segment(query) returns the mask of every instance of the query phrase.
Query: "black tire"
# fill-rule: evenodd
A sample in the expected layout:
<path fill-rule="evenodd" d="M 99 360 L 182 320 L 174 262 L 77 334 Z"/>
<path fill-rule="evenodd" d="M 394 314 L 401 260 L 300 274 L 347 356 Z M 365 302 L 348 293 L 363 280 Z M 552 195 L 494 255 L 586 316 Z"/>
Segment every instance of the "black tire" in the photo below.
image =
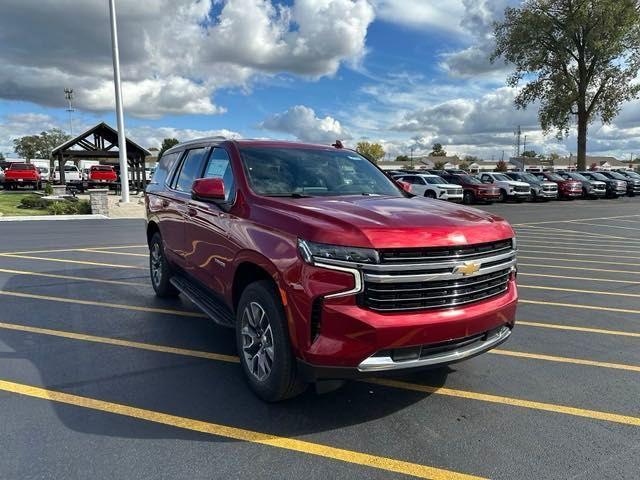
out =
<path fill-rule="evenodd" d="M 308 385 L 302 381 L 297 370 L 297 364 L 291 348 L 286 318 L 279 294 L 271 280 L 262 280 L 253 283 L 246 287 L 240 298 L 236 314 L 236 342 L 241 365 L 246 381 L 253 392 L 265 402 L 276 402 L 291 398 L 304 392 Z M 260 354 L 264 360 L 265 368 L 260 372 Z M 271 355 L 266 354 L 270 347 Z M 267 366 L 270 372 L 265 372 Z"/>
<path fill-rule="evenodd" d="M 157 296 L 161 298 L 174 297 L 180 293 L 170 282 L 172 271 L 170 266 L 165 256 L 164 247 L 160 233 L 155 233 L 153 236 L 149 245 L 150 252 L 149 259 L 151 283 Z"/>
<path fill-rule="evenodd" d="M 463 203 L 469 205 L 475 203 L 475 196 L 473 192 L 466 190 L 463 194 Z"/>
<path fill-rule="evenodd" d="M 436 195 L 433 191 L 429 190 L 426 190 L 424 194 L 425 197 L 433 199 L 436 199 Z"/>
<path fill-rule="evenodd" d="M 507 201 L 507 195 L 505 190 L 501 189 L 500 192 L 498 201 L 502 203 L 506 203 Z"/>

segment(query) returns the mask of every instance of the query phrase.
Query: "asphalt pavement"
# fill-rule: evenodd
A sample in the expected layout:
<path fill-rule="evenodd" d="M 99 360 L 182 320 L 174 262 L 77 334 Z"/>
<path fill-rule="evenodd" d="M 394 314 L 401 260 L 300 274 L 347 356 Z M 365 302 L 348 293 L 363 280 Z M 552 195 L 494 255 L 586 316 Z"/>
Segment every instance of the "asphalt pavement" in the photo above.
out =
<path fill-rule="evenodd" d="M 640 467 L 640 198 L 613 200 L 497 204 L 481 208 L 511 220 L 518 234 L 520 303 L 517 326 L 510 340 L 497 350 L 446 368 L 382 380 L 351 382 L 335 392 L 317 396 L 312 390 L 293 400 L 273 405 L 262 403 L 245 386 L 236 356 L 232 331 L 216 326 L 185 299 L 165 300 L 155 298 L 148 277 L 143 220 L 108 220 L 3 222 L 0 226 L 0 479 L 92 478 L 97 479 L 231 479 L 262 478 L 295 479 L 481 478 L 512 479 L 639 479 Z"/>

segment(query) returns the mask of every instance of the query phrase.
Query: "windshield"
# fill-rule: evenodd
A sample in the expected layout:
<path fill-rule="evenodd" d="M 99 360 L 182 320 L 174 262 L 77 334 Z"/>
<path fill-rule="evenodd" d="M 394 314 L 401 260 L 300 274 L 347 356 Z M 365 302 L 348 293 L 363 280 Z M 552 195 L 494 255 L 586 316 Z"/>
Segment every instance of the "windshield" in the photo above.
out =
<path fill-rule="evenodd" d="M 591 172 L 590 171 L 589 176 L 598 180 L 605 181 L 610 180 L 609 178 L 604 175 L 600 173 L 595 172 Z"/>
<path fill-rule="evenodd" d="M 498 181 L 512 181 L 513 179 L 503 174 L 494 174 L 493 177 Z"/>
<path fill-rule="evenodd" d="M 441 178 L 437 176 L 432 176 L 434 177 L 421 177 L 424 179 L 430 184 L 445 184 L 448 182 L 446 182 Z"/>
<path fill-rule="evenodd" d="M 520 175 L 521 179 L 527 182 L 535 183 L 539 183 L 540 181 L 540 179 L 539 179 L 535 176 L 532 174 L 526 173 Z"/>
<path fill-rule="evenodd" d="M 478 179 L 469 175 L 456 175 L 452 178 L 457 178 L 464 183 L 473 184 L 482 184 L 482 182 Z M 459 182 L 454 182 L 457 183 Z"/>
<path fill-rule="evenodd" d="M 576 180 L 583 181 L 588 181 L 588 179 L 580 174 L 578 173 L 573 172 L 566 174 L 570 177 Z"/>
<path fill-rule="evenodd" d="M 548 178 L 553 181 L 559 182 L 563 182 L 565 179 L 564 179 L 559 175 L 554 173 L 550 173 L 549 175 L 548 173 Z"/>
<path fill-rule="evenodd" d="M 627 178 L 620 174 L 620 173 L 611 171 L 612 172 L 608 172 L 609 175 L 614 178 L 620 180 L 627 180 L 625 179 Z"/>
<path fill-rule="evenodd" d="M 323 196 L 370 195 L 403 196 L 398 186 L 366 159 L 353 151 L 334 149 L 299 148 L 278 148 L 240 147 L 245 170 L 252 190 L 259 195 L 272 196 Z"/>
<path fill-rule="evenodd" d="M 31 164 L 15 164 L 15 163 L 10 165 L 9 169 L 14 170 L 35 170 L 35 167 Z"/>
<path fill-rule="evenodd" d="M 108 166 L 93 166 L 92 165 L 91 170 L 96 171 L 112 171 L 112 167 Z"/>

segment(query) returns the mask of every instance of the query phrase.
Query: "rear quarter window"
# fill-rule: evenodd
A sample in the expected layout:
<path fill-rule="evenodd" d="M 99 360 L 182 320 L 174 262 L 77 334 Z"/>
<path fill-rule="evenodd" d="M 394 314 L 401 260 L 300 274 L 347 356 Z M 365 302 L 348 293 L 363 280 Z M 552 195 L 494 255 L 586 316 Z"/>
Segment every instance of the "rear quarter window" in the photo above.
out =
<path fill-rule="evenodd" d="M 177 161 L 181 157 L 182 152 L 176 152 L 163 155 L 154 173 L 151 183 L 159 185 L 163 185 L 165 184 Z"/>

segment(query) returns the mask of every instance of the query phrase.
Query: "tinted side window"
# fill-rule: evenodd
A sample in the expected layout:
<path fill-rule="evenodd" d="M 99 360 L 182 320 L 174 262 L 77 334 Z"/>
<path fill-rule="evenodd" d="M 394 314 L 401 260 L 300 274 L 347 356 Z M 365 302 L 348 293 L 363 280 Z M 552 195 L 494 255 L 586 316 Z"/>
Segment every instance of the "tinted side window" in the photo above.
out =
<path fill-rule="evenodd" d="M 173 188 L 182 192 L 190 192 L 194 181 L 198 178 L 202 167 L 202 162 L 208 149 L 202 148 L 197 149 L 193 149 L 188 151 L 184 160 L 177 178 L 174 182 L 175 184 Z"/>
<path fill-rule="evenodd" d="M 225 201 L 232 202 L 235 197 L 235 183 L 229 155 L 223 148 L 215 148 L 211 156 L 205 169 L 204 178 L 220 178 L 223 180 L 225 191 Z"/>
<path fill-rule="evenodd" d="M 182 152 L 174 152 L 176 153 L 164 154 L 160 160 L 159 164 L 154 173 L 151 183 L 160 185 L 164 185 L 167 179 L 175 164 Z"/>

